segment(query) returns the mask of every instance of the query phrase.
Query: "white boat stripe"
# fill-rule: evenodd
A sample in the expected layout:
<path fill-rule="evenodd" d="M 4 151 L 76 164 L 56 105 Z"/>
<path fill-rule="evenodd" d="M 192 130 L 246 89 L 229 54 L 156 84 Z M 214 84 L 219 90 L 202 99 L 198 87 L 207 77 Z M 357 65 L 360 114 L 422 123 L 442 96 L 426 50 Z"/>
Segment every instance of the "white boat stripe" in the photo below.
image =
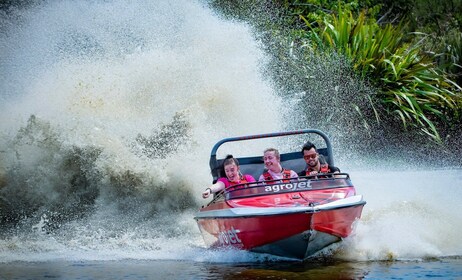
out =
<path fill-rule="evenodd" d="M 231 218 L 247 216 L 262 216 L 275 215 L 290 214 L 308 212 L 314 212 L 331 210 L 339 208 L 343 208 L 348 207 L 365 204 L 366 203 L 363 199 L 362 195 L 357 195 L 347 198 L 338 200 L 328 203 L 322 205 L 318 205 L 313 207 L 307 206 L 276 207 L 242 207 L 225 209 L 217 210 L 203 211 L 196 214 L 195 218 Z"/>

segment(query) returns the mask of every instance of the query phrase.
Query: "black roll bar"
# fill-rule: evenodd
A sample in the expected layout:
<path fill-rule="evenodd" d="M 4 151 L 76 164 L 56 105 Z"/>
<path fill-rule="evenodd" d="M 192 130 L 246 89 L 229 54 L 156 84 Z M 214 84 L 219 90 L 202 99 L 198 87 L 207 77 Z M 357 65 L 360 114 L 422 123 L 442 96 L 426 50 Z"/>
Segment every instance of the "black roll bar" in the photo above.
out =
<path fill-rule="evenodd" d="M 270 133 L 251 135 L 234 137 L 226 138 L 221 140 L 214 145 L 211 151 L 211 155 L 209 165 L 211 169 L 214 178 L 218 175 L 214 173 L 218 172 L 217 171 L 218 163 L 216 158 L 216 154 L 219 147 L 223 144 L 227 142 L 243 141 L 264 138 L 279 137 L 292 135 L 303 134 L 307 134 L 311 133 L 316 134 L 322 137 L 325 142 L 326 146 L 326 150 L 328 155 L 327 161 L 329 165 L 334 166 L 332 147 L 329 139 L 327 135 L 323 132 L 319 130 L 313 129 L 305 129 L 301 130 L 289 131 Z"/>

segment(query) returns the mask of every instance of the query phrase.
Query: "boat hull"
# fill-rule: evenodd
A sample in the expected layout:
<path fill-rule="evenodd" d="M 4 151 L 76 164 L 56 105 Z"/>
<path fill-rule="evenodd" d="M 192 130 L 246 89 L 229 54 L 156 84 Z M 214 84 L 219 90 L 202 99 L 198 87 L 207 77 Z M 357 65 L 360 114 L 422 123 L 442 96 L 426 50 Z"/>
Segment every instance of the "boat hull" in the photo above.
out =
<path fill-rule="evenodd" d="M 337 201 L 333 203 L 315 207 L 288 207 L 268 208 L 261 212 L 251 207 L 238 209 L 227 208 L 226 202 L 216 204 L 212 209 L 203 209 L 204 215 L 197 215 L 196 219 L 207 246 L 212 247 L 232 247 L 245 250 L 296 259 L 306 259 L 325 247 L 350 235 L 355 222 L 360 216 L 365 203 L 360 195 L 354 198 L 350 198 L 344 203 Z"/>

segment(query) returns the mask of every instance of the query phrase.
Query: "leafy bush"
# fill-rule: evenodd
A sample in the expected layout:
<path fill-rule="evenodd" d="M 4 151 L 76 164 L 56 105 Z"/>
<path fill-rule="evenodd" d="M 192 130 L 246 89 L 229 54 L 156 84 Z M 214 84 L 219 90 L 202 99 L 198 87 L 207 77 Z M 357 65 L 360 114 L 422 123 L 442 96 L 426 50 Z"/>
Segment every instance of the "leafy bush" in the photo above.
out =
<path fill-rule="evenodd" d="M 458 117 L 461 99 L 461 88 L 436 67 L 432 57 L 421 52 L 421 44 L 411 44 L 406 41 L 403 25 L 393 26 L 389 23 L 383 27 L 377 24 L 375 20 L 367 19 L 365 13 L 361 12 L 358 17 L 354 17 L 352 12 L 339 9 L 338 15 L 333 14 L 322 18 L 314 25 L 303 17 L 307 26 L 311 29 L 312 47 L 319 48 L 323 51 L 334 50 L 346 56 L 352 60 L 354 70 L 381 90 L 380 94 L 375 97 L 386 109 L 401 120 L 404 126 L 411 125 L 419 128 L 433 139 L 440 142 L 440 136 L 435 122 L 447 122 L 448 118 Z"/>

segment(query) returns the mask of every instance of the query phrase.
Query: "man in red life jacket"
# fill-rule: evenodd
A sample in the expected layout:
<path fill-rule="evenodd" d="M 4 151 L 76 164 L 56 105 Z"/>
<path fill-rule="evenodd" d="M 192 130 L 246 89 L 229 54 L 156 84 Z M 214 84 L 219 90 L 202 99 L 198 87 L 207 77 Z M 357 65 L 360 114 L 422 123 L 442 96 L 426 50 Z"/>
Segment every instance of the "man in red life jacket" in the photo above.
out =
<path fill-rule="evenodd" d="M 339 173 L 340 169 L 334 166 L 329 166 L 322 155 L 319 155 L 314 144 L 308 141 L 306 142 L 301 151 L 304 159 L 307 165 L 305 169 L 297 174 L 300 176 L 309 176 L 326 173 Z"/>
<path fill-rule="evenodd" d="M 269 148 L 264 151 L 263 161 L 266 169 L 263 173 L 259 178 L 259 181 L 268 181 L 270 182 L 264 182 L 267 184 L 271 184 L 280 183 L 281 181 L 286 183 L 290 182 L 290 178 L 297 178 L 298 176 L 296 172 L 292 170 L 282 168 L 280 161 L 280 154 L 278 150 L 274 148 Z M 268 180 L 279 180 L 277 181 L 270 181 Z"/>

